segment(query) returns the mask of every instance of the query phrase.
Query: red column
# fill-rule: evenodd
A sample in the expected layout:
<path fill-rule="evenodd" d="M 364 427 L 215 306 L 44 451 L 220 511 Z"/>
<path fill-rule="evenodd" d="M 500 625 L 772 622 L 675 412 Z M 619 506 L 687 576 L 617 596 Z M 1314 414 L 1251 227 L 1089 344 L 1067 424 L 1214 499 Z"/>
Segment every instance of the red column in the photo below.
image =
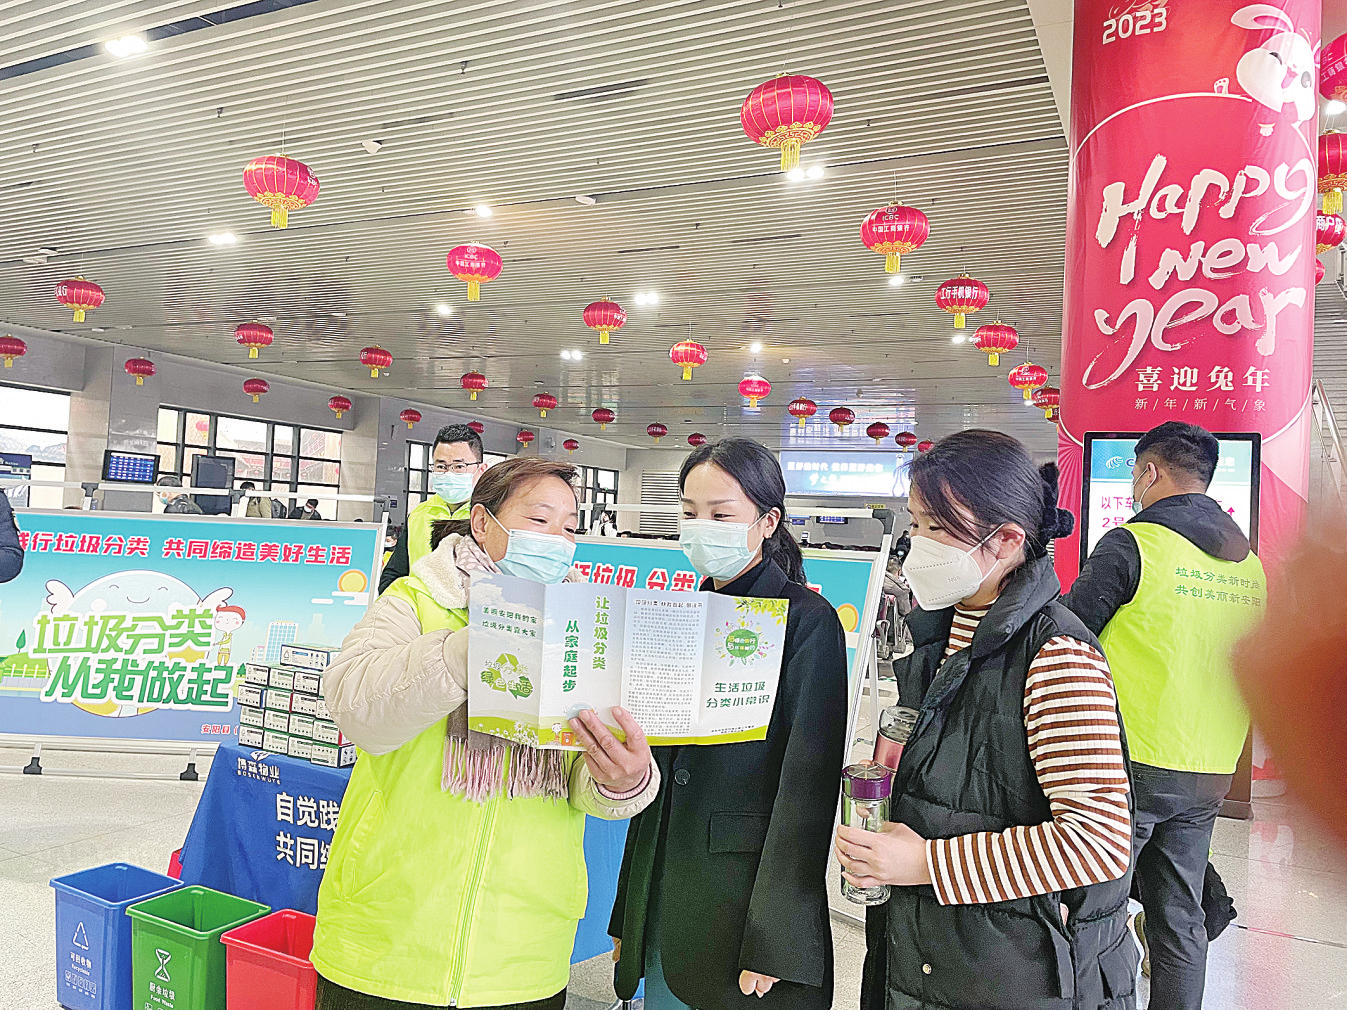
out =
<path fill-rule="evenodd" d="M 1075 8 L 1059 458 L 1062 470 L 1062 504 L 1080 515 L 1083 435 L 1088 431 L 1145 431 L 1165 420 L 1186 420 L 1216 431 L 1262 433 L 1260 556 L 1272 568 L 1302 519 L 1307 497 L 1315 258 L 1317 83 L 1320 7 L 1314 0 L 1251 3 L 1202 0 L 1160 1 L 1076 0 Z M 1075 536 L 1057 545 L 1057 570 L 1067 586 L 1078 571 L 1079 545 Z"/>

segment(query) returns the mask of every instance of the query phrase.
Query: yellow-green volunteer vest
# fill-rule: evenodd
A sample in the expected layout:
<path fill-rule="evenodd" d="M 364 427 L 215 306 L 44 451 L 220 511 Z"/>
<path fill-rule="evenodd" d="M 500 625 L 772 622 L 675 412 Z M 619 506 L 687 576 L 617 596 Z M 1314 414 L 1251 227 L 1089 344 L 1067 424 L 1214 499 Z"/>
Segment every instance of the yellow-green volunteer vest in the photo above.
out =
<path fill-rule="evenodd" d="M 473 1007 L 529 1002 L 551 997 L 567 986 L 576 928 L 586 906 L 587 881 L 583 850 L 585 815 L 563 801 L 497 798 L 480 805 L 440 790 L 446 719 L 440 721 L 392 753 L 376 756 L 361 752 L 346 792 L 320 891 L 312 962 L 323 977 L 357 991 L 406 1002 Z M 412 602 L 425 632 L 464 627 L 466 611 L 441 609 L 416 576 L 396 581 L 386 593 Z"/>
<path fill-rule="evenodd" d="M 1100 636 L 1113 675 L 1132 760 L 1145 764 L 1178 771 L 1225 774 L 1233 773 L 1248 732 L 1249 717 L 1234 682 L 1230 653 L 1237 641 L 1261 618 L 1266 598 L 1264 570 L 1256 554 L 1236 563 L 1211 557 L 1174 531 L 1153 523 L 1128 523 L 1124 528 L 1135 538 L 1141 557 L 1141 575 L 1135 597 L 1117 611 Z"/>
<path fill-rule="evenodd" d="M 408 568 L 430 552 L 432 525 L 435 521 L 451 519 L 467 519 L 471 512 L 469 503 L 463 503 L 456 510 L 447 504 L 438 494 L 432 494 L 430 498 L 416 506 L 407 516 L 406 525 L 408 560 Z"/>

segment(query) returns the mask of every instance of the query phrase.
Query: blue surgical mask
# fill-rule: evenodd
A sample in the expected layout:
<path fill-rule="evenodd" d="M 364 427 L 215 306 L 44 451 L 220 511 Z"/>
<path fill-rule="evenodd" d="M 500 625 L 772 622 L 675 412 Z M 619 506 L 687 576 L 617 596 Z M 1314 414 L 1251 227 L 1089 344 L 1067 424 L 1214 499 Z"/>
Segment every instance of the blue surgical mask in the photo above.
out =
<path fill-rule="evenodd" d="M 757 547 L 749 547 L 749 533 L 766 515 L 751 524 L 733 523 L 707 519 L 683 519 L 680 528 L 679 542 L 681 548 L 695 569 L 705 577 L 722 580 L 732 579 L 745 571 L 756 556 Z"/>
<path fill-rule="evenodd" d="M 431 489 L 447 503 L 456 504 L 469 500 L 474 487 L 474 475 L 470 472 L 460 473 L 431 473 Z"/>
<path fill-rule="evenodd" d="M 488 511 L 489 516 L 508 533 L 507 553 L 495 564 L 504 574 L 550 584 L 556 584 L 564 580 L 572 565 L 575 552 L 575 544 L 563 536 L 518 529 L 507 529 Z"/>

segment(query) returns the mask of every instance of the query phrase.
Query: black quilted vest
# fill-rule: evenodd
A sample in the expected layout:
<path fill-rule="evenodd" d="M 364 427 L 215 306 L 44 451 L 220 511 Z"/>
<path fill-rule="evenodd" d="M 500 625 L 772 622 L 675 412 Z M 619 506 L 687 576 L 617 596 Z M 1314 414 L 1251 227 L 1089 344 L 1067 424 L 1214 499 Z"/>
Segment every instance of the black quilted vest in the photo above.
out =
<path fill-rule="evenodd" d="M 903 703 L 921 698 L 921 714 L 895 777 L 892 819 L 906 824 L 924 837 L 950 837 L 1049 821 L 1050 807 L 1033 770 L 1023 718 L 1023 701 L 1030 662 L 1053 636 L 1066 635 L 1099 648 L 1095 636 L 1057 601 L 1061 588 L 1047 557 L 1018 568 L 978 628 L 971 646 L 944 660 L 954 610 L 916 611 L 908 618 L 916 651 L 894 664 Z M 869 910 L 863 1010 L 917 1010 L 921 1008 L 976 1008 L 980 1010 L 1121 1010 L 1135 1006 L 1136 947 L 1125 925 L 1131 871 L 1123 879 L 1069 891 L 991 904 L 941 906 L 930 887 L 894 887 L 888 905 Z M 1070 912 L 1064 926 L 1059 907 L 1064 904 Z"/>

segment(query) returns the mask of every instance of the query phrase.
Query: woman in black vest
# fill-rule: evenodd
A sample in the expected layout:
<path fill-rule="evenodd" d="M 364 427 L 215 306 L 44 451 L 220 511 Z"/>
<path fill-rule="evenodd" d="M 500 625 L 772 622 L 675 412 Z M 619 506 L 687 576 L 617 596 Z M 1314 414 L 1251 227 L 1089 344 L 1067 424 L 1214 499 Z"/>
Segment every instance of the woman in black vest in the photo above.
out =
<path fill-rule="evenodd" d="M 789 601 L 782 671 L 766 740 L 725 745 L 653 748 L 664 779 L 655 802 L 631 822 L 610 930 L 617 944 L 616 993 L 629 1000 L 644 975 L 647 1005 L 654 1010 L 741 1008 L 754 993 L 753 1005 L 794 1010 L 830 1010 L 833 992 L 833 954 L 826 881 L 846 730 L 847 668 L 844 632 L 833 606 L 805 585 L 802 554 L 785 526 L 785 484 L 779 465 L 768 449 L 748 439 L 729 439 L 697 448 L 684 462 L 680 476 L 683 512 L 680 542 L 694 568 L 706 577 L 701 589 L 734 596 L 783 598 Z"/>
<path fill-rule="evenodd" d="M 1125 744 L 1110 673 L 1096 638 L 1058 602 L 1060 587 L 1045 549 L 1050 539 L 1070 533 L 1074 517 L 1057 508 L 1057 467 L 1036 468 L 1021 443 L 999 432 L 971 430 L 949 437 L 911 464 L 912 547 L 903 569 L 920 607 L 908 617 L 916 651 L 895 664 L 901 698 L 921 711 L 893 781 L 892 821 L 878 834 L 839 827 L 836 852 L 847 878 L 859 886 L 893 885 L 888 905 L 869 909 L 863 1009 L 978 1008 L 982 1010 L 1120 1010 L 1135 1007 L 1136 946 L 1125 926 L 1130 873 L 1131 807 Z"/>

